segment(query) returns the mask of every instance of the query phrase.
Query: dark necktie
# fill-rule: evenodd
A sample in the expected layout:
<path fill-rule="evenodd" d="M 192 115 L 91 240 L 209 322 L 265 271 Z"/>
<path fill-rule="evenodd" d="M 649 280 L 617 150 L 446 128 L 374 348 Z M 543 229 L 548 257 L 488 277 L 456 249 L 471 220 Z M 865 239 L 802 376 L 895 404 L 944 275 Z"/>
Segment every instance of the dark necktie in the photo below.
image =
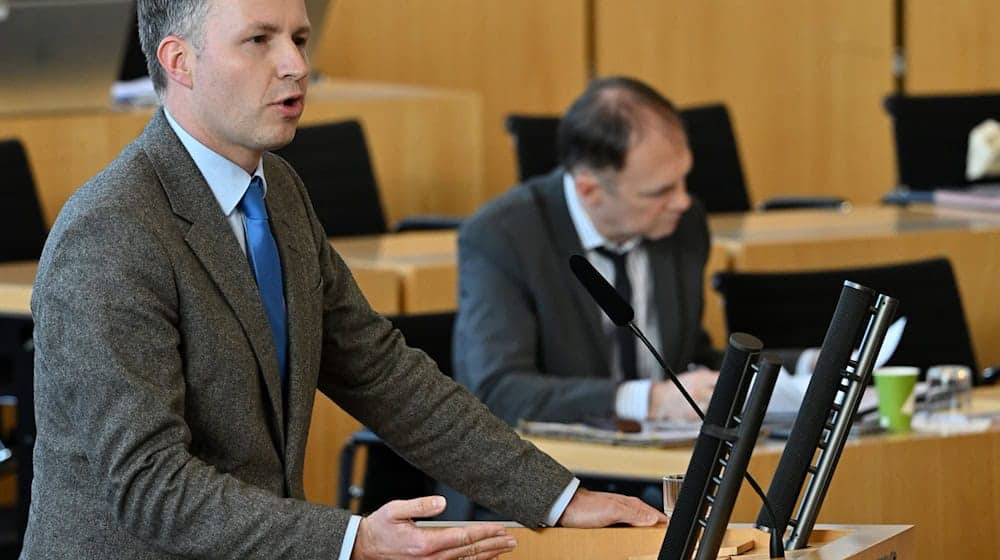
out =
<path fill-rule="evenodd" d="M 283 276 L 276 243 L 271 231 L 268 214 L 264 200 L 263 185 L 260 177 L 255 176 L 239 205 L 245 215 L 245 222 L 247 253 L 257 284 L 274 342 L 282 384 L 284 386 L 286 378 L 287 360 L 287 325 L 285 303 L 283 293 Z"/>
<path fill-rule="evenodd" d="M 627 264 L 628 252 L 619 253 L 603 247 L 597 247 L 596 252 L 611 261 L 614 266 L 614 285 L 616 290 L 626 302 L 632 303 L 632 286 L 627 270 Z M 619 352 L 619 361 L 622 371 L 625 380 L 632 380 L 637 378 L 636 342 L 630 330 L 619 326 L 616 330 L 616 336 Z"/>

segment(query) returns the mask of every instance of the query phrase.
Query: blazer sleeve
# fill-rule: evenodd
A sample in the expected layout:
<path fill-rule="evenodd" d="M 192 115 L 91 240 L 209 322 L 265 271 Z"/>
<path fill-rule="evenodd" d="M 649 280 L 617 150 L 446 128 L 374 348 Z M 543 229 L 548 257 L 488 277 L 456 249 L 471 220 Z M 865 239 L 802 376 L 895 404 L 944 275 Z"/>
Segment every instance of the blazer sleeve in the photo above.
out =
<path fill-rule="evenodd" d="M 342 259 L 330 246 L 315 216 L 311 216 L 323 282 L 323 345 L 318 386 L 321 391 L 385 440 L 395 451 L 439 481 L 461 491 L 479 503 L 531 527 L 542 526 L 549 511 L 574 475 L 514 432 L 465 389 L 440 372 L 435 363 L 423 352 L 408 347 L 399 331 L 371 309 Z"/>
<path fill-rule="evenodd" d="M 244 558 L 329 558 L 339 548 L 350 515 L 346 511 L 277 496 L 220 471 L 190 453 L 192 433 L 185 419 L 185 382 L 177 282 L 168 252 L 142 217 L 102 207 L 82 215 L 60 230 L 43 257 L 33 299 L 36 345 L 36 403 L 50 419 L 39 424 L 39 446 L 67 440 L 85 456 L 67 450 L 65 467 L 87 470 L 118 526 L 160 550 L 183 557 Z M 70 433 L 47 439 L 44 430 L 55 421 Z"/>
<path fill-rule="evenodd" d="M 539 265 L 519 261 L 519 250 L 533 238 L 535 243 L 545 243 L 530 231 L 520 231 L 522 238 L 514 239 L 506 236 L 496 220 L 479 216 L 462 227 L 459 236 L 459 311 L 456 323 L 453 353 L 456 379 L 471 389 L 496 414 L 512 425 L 521 419 L 568 422 L 579 421 L 589 416 L 607 417 L 613 414 L 617 383 L 609 378 L 589 376 L 580 371 L 561 371 L 556 364 L 542 365 L 540 314 L 545 313 L 560 313 L 557 302 L 536 302 L 526 278 L 526 265 L 536 269 Z M 546 333 L 554 341 L 557 333 Z"/>

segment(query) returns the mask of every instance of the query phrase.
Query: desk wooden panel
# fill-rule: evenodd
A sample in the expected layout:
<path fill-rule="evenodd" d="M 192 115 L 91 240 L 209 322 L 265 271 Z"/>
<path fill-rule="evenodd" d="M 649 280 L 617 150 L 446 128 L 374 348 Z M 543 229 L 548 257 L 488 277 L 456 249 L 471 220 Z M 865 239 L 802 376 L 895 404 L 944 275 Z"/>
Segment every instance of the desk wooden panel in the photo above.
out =
<path fill-rule="evenodd" d="M 457 260 L 456 231 L 420 231 L 385 235 L 332 239 L 331 243 L 356 275 L 368 275 L 377 277 L 394 276 L 398 285 L 399 299 L 398 312 L 412 314 L 451 311 L 457 309 Z M 370 290 L 359 278 L 359 283 L 367 296 Z"/>
<path fill-rule="evenodd" d="M 1000 472 L 994 466 L 1000 458 L 1000 427 L 996 426 L 985 433 L 948 436 L 924 434 L 880 435 L 851 440 L 846 445 L 819 517 L 821 523 L 905 523 L 917 526 L 915 559 L 994 557 L 993 533 L 1000 518 Z M 690 448 L 667 449 L 616 447 L 599 444 L 529 438 L 543 450 L 575 472 L 656 481 L 664 474 L 685 472 L 690 456 Z M 755 450 L 748 469 L 766 490 L 783 448 L 780 443 L 761 441 Z M 745 483 L 733 513 L 733 521 L 753 522 L 756 518 L 761 503 Z M 1000 409 L 1000 388 L 976 390 L 975 406 L 984 411 Z"/>
<path fill-rule="evenodd" d="M 596 58 L 597 75 L 628 74 L 648 81 L 681 106 L 721 101 L 729 105 L 753 202 L 784 194 L 842 196 L 856 203 L 874 203 L 895 183 L 890 124 L 881 107 L 881 98 L 892 90 L 892 1 L 782 0 L 767 2 L 716 0 L 690 2 L 651 0 L 595 0 Z M 983 20 L 979 26 L 986 28 L 991 20 Z"/>
<path fill-rule="evenodd" d="M 365 129 L 387 219 L 391 223 L 406 215 L 428 213 L 465 215 L 471 213 L 483 199 L 482 108 L 479 96 L 470 92 L 344 81 L 325 81 L 311 85 L 302 123 L 306 124 L 359 117 Z M 102 111 L 0 116 L 0 138 L 17 137 L 25 144 L 46 219 L 49 226 L 71 193 L 113 159 L 121 149 L 141 132 L 148 120 L 151 109 L 132 111 Z"/>

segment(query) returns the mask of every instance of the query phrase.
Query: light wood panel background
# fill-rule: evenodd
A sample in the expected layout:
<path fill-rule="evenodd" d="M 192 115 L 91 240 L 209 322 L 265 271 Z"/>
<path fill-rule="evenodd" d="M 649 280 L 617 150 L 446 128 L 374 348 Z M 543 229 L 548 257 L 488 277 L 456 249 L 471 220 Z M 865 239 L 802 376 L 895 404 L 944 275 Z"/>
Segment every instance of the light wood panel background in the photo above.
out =
<path fill-rule="evenodd" d="M 1000 89 L 1000 35 L 997 31 L 997 24 L 1000 20 L 1000 4 L 994 0 L 906 0 L 905 33 L 907 67 L 906 88 L 909 93 L 960 93 Z"/>
<path fill-rule="evenodd" d="M 561 113 L 586 84 L 585 1 L 579 0 L 358 0 L 337 0 L 327 18 L 323 38 L 313 58 L 313 66 L 326 74 L 341 77 L 428 85 L 475 90 L 483 96 L 486 193 L 494 195 L 508 188 L 515 183 L 516 173 L 512 150 L 501 121 L 508 112 Z"/>
<path fill-rule="evenodd" d="M 732 115 L 753 203 L 779 194 L 838 195 L 858 203 L 875 202 L 893 186 L 890 125 L 881 108 L 881 98 L 891 91 L 892 29 L 892 2 L 888 0 L 780 0 L 757 2 L 750 0 L 708 0 L 695 2 L 652 0 L 596 0 L 596 66 L 599 74 L 625 73 L 648 81 L 680 105 L 719 101 L 727 103 Z"/>
<path fill-rule="evenodd" d="M 406 215 L 425 213 L 469 214 L 483 197 L 482 99 L 473 92 L 381 84 L 335 81 L 312 84 L 302 122 L 306 124 L 358 117 L 364 126 L 387 218 L 391 223 Z M 52 223 L 61 207 L 73 191 L 112 160 L 124 146 L 141 132 L 149 118 L 150 110 L 117 112 L 106 111 L 0 116 L 0 138 L 17 137 L 25 144 L 47 222 Z"/>

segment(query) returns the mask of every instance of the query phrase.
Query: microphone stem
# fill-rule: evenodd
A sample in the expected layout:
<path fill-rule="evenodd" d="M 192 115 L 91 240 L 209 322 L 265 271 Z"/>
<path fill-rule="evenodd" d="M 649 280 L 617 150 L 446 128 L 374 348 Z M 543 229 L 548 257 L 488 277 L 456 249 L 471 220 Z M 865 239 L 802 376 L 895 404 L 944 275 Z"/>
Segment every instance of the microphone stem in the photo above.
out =
<path fill-rule="evenodd" d="M 634 323 L 630 321 L 626 326 L 638 337 L 651 353 L 685 399 L 701 420 L 705 420 L 705 414 L 680 382 L 677 375 L 665 362 L 660 354 Z M 744 472 L 744 478 L 759 497 L 770 518 L 772 524 L 770 550 L 771 558 L 784 558 L 784 553 L 781 539 L 782 535 L 777 535 L 777 517 L 761 487 L 749 472 Z"/>
<path fill-rule="evenodd" d="M 690 406 L 702 421 L 706 418 L 703 412 L 685 388 L 680 382 L 674 371 L 664 362 L 662 358 L 642 332 L 636 326 L 631 320 L 627 326 L 643 343 L 651 352 Z"/>

